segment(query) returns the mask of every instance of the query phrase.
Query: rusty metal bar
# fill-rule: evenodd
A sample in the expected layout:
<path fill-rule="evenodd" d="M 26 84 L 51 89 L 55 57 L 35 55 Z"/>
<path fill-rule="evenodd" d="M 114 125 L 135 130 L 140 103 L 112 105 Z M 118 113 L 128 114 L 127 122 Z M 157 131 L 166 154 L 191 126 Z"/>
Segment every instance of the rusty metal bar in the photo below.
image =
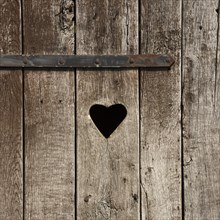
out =
<path fill-rule="evenodd" d="M 175 63 L 172 57 L 168 55 L 160 55 L 146 54 L 144 55 L 0 55 L 0 68 L 61 68 L 136 68 L 140 67 L 147 68 L 169 68 Z"/>

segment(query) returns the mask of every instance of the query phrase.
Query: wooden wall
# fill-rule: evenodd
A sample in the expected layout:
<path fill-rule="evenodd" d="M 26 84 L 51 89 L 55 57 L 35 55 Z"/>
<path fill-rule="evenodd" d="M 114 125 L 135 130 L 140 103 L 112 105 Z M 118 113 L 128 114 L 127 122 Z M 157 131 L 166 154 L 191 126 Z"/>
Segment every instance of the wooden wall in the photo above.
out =
<path fill-rule="evenodd" d="M 172 55 L 176 61 L 170 71 L 149 71 L 144 69 L 98 70 L 83 70 L 61 71 L 46 69 L 42 70 L 0 69 L 0 220 L 134 220 L 138 219 L 143 220 L 220 220 L 220 128 L 219 25 L 219 0 L 198 1 L 192 0 L 83 0 L 79 1 L 69 0 L 1 0 L 0 15 L 0 54 L 114 54 L 163 53 Z M 107 139 L 98 131 L 89 114 L 90 107 L 95 104 L 110 106 L 116 103 L 123 104 L 127 110 L 127 116 L 114 133 Z"/>

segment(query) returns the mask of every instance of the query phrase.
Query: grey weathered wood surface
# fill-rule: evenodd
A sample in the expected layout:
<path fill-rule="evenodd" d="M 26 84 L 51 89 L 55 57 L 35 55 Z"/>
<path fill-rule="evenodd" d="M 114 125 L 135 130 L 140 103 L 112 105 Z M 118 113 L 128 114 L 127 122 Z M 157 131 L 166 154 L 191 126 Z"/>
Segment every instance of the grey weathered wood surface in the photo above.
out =
<path fill-rule="evenodd" d="M 138 74 L 137 70 L 104 70 L 102 71 L 92 70 L 86 71 L 77 71 L 77 180 L 77 215 L 79 220 L 96 220 L 111 219 L 130 220 L 139 219 L 139 208 L 140 204 L 139 189 L 139 154 L 138 117 L 139 113 L 138 104 Z M 116 1 L 82 0 L 77 2 L 77 33 L 76 31 L 77 54 L 132 54 L 138 52 L 138 1 Z M 126 106 L 128 114 L 125 119 L 109 139 L 105 139 L 95 126 L 89 115 L 89 109 L 94 104 L 100 104 L 108 106 L 116 103 L 120 103 Z"/>
<path fill-rule="evenodd" d="M 172 54 L 175 60 L 175 64 L 170 71 L 151 72 L 141 71 L 141 86 L 140 90 L 141 96 L 141 165 L 142 213 L 142 219 L 155 220 L 181 219 L 181 169 L 180 116 L 180 100 L 181 94 L 180 87 L 181 71 L 180 73 L 181 51 L 181 1 L 166 0 L 168 1 L 141 0 L 141 53 L 165 53 Z"/>
<path fill-rule="evenodd" d="M 23 220 L 23 183 L 22 178 L 23 174 L 22 163 L 22 113 L 22 70 L 2 70 L 0 73 L 0 219 L 9 220 Z M 20 5 L 20 1 L 10 1 L 4 0 L 1 1 L 0 18 L 0 53 L 17 54 L 21 53 L 21 42 L 20 15 L 21 6 Z"/>
<path fill-rule="evenodd" d="M 183 62 L 183 83 L 184 87 L 183 92 L 184 109 L 183 113 L 184 151 L 184 174 L 185 196 L 185 219 L 214 220 L 220 219 L 220 141 L 219 137 L 220 133 L 220 93 L 219 62 L 219 16 L 216 10 L 218 8 L 219 0 L 199 1 L 194 1 L 184 0 L 183 29 L 183 53 L 184 57 Z"/>
<path fill-rule="evenodd" d="M 74 132 L 75 125 L 74 120 L 74 72 L 62 71 L 47 71 L 45 70 L 40 72 L 36 71 L 25 71 L 25 153 L 25 218 L 37 220 L 71 220 L 75 219 L 74 208 L 74 187 L 75 183 L 74 178 L 75 157 L 74 153 L 75 149 Z M 74 52 L 74 6 L 72 1 L 58 1 L 48 0 L 40 2 L 36 0 L 24 0 L 24 54 L 70 54 Z"/>
<path fill-rule="evenodd" d="M 8 1 L 2 0 L 0 12 L 0 54 L 18 54 L 22 52 L 22 45 L 25 54 L 74 54 L 76 45 L 77 54 L 137 54 L 140 40 L 140 53 L 170 53 L 177 61 L 170 71 L 150 72 L 142 69 L 139 78 L 137 70 L 78 70 L 76 78 L 74 72 L 41 70 L 24 72 L 24 83 L 21 70 L 1 70 L 0 77 L 0 220 L 57 220 L 74 220 L 76 215 L 79 220 L 107 219 L 116 220 L 152 220 L 183 219 L 220 220 L 220 165 L 219 133 L 220 129 L 219 98 L 219 15 L 216 10 L 219 4 L 218 0 L 200 1 L 184 0 L 181 8 L 181 1 L 171 0 L 164 1 L 142 0 L 138 10 L 138 0 L 105 0 L 77 1 L 75 6 L 72 0 L 52 1 L 23 0 L 23 13 L 21 13 L 21 1 Z M 116 103 L 125 104 L 129 114 L 109 139 L 105 139 L 95 126 L 89 115 L 89 109 L 94 104 L 112 105 Z M 75 171 L 77 171 L 77 189 L 75 202 Z M 22 14 L 24 23 L 23 44 L 21 31 L 22 27 Z M 181 91 L 182 95 L 182 118 L 180 114 Z M 140 29 L 141 38 L 138 37 L 138 20 Z M 76 8 L 77 29 L 74 25 Z M 23 179 L 22 160 L 25 166 Z M 23 126 L 23 112 L 26 118 Z M 182 17 L 182 38 L 181 42 L 181 22 Z M 181 43 L 182 47 L 182 67 L 181 64 Z M 75 127 L 78 135 L 75 140 Z M 183 75 L 181 81 L 181 66 Z M 23 144 L 23 134 L 26 138 Z"/>

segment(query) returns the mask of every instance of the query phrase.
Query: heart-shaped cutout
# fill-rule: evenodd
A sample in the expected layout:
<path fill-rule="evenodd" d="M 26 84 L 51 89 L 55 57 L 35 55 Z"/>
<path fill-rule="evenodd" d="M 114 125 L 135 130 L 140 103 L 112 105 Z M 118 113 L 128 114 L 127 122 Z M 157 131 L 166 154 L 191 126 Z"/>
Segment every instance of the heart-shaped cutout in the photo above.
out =
<path fill-rule="evenodd" d="M 94 123 L 99 130 L 103 135 L 106 138 L 108 138 L 117 128 L 125 118 L 127 114 L 127 112 L 126 107 L 121 104 L 116 104 L 109 107 L 103 106 L 104 105 L 94 104 L 90 109 L 90 115 Z"/>

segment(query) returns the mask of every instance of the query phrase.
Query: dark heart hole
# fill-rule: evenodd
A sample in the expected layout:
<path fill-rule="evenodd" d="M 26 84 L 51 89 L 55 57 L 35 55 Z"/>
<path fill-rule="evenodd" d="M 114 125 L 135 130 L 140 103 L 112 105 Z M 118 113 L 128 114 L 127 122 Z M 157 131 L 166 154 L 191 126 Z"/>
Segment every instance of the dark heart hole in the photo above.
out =
<path fill-rule="evenodd" d="M 127 113 L 127 111 L 125 107 L 121 104 L 116 104 L 109 107 L 107 107 L 102 105 L 94 104 L 90 109 L 90 115 L 94 123 L 99 130 L 103 135 L 106 138 L 108 138 L 116 129 L 124 119 L 126 117 Z"/>

